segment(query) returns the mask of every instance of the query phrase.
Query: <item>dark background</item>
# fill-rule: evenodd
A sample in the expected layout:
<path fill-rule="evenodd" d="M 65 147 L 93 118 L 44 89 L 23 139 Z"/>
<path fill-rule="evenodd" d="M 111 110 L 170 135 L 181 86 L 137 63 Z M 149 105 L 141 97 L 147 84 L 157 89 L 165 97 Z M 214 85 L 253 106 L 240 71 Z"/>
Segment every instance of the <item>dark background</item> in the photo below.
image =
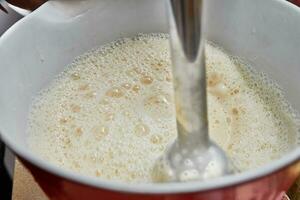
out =
<path fill-rule="evenodd" d="M 7 171 L 4 166 L 4 156 L 5 146 L 0 140 L 0 199 L 3 200 L 7 200 L 11 199 L 12 187 L 12 181 L 9 176 Z"/>

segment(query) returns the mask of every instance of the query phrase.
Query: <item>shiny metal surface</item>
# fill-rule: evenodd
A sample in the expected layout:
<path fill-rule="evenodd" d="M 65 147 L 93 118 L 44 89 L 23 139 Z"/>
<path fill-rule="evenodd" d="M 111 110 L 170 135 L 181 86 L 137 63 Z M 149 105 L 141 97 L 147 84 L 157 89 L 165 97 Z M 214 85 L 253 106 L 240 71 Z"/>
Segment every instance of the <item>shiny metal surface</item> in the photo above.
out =
<path fill-rule="evenodd" d="M 174 79 L 177 120 L 178 138 L 168 151 L 158 162 L 154 170 L 154 178 L 158 181 L 178 181 L 203 180 L 224 175 L 228 173 L 228 167 L 226 155 L 220 148 L 209 140 L 208 130 L 207 109 L 205 64 L 204 51 L 204 40 L 202 28 L 204 14 L 203 13 L 203 0 L 170 0 L 168 5 L 169 9 L 169 19 L 172 62 Z"/>

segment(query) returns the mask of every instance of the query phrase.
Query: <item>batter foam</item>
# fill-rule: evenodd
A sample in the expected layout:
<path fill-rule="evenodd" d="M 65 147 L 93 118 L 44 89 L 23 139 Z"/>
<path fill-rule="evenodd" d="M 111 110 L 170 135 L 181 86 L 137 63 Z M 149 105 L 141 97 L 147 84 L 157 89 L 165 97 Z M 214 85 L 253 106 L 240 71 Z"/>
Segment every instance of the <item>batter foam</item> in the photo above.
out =
<path fill-rule="evenodd" d="M 104 179 L 131 182 L 152 182 L 151 171 L 158 157 L 163 154 L 168 144 L 172 143 L 176 137 L 176 127 L 171 67 L 169 49 L 168 36 L 164 34 L 140 34 L 133 38 L 124 38 L 101 47 L 79 57 L 45 89 L 35 98 L 29 117 L 28 128 L 30 148 L 45 159 L 61 167 L 75 171 L 86 175 L 100 177 Z M 240 60 L 227 55 L 224 51 L 212 44 L 206 44 L 206 51 L 209 123 L 210 135 L 213 140 L 221 146 L 234 161 L 236 166 L 242 171 L 256 168 L 281 157 L 292 148 L 299 144 L 298 123 L 297 117 L 288 105 L 278 87 L 265 76 L 254 71 Z"/>

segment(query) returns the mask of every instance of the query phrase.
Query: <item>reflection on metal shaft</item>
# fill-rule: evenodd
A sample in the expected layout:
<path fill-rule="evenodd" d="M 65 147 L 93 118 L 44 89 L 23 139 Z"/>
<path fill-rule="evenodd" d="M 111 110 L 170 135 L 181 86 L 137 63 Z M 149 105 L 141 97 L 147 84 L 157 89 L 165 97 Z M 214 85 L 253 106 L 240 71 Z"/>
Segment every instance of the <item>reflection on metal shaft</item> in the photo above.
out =
<path fill-rule="evenodd" d="M 206 85 L 205 70 L 204 47 L 204 39 L 202 35 L 202 24 L 203 0 L 170 0 L 170 17 L 169 15 L 170 25 L 171 47 L 173 69 L 175 84 L 175 92 L 177 115 L 178 137 L 185 139 L 182 141 L 197 142 L 202 141 L 203 145 L 207 144 L 208 138 L 207 111 L 206 98 Z M 187 139 L 191 137 L 195 138 L 195 140 Z"/>

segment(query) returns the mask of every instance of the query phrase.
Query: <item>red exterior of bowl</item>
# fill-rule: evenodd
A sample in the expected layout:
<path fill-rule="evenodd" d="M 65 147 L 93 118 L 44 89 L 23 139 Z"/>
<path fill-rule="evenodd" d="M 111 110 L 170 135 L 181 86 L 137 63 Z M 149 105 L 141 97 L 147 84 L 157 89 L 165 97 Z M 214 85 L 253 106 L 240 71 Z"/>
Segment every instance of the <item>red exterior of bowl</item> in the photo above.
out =
<path fill-rule="evenodd" d="M 300 6 L 300 0 L 290 0 L 290 2 L 295 4 L 296 5 Z"/>
<path fill-rule="evenodd" d="M 111 200 L 187 200 L 282 200 L 284 194 L 292 184 L 300 173 L 300 160 L 284 168 L 272 173 L 251 181 L 214 190 L 190 193 L 166 194 L 148 194 L 130 193 L 120 192 L 102 188 L 97 188 L 86 185 L 65 179 L 39 168 L 25 160 L 20 159 L 24 165 L 28 168 L 38 183 L 51 200 L 94 200 L 98 199 Z"/>

